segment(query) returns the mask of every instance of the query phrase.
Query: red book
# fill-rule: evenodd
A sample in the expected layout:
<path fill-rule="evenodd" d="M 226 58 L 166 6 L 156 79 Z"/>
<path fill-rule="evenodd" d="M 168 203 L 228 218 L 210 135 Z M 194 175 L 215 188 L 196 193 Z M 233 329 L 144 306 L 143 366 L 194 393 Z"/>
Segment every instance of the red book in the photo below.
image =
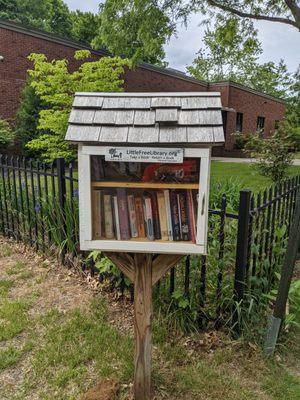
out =
<path fill-rule="evenodd" d="M 126 190 L 122 188 L 118 188 L 117 191 L 118 210 L 119 212 L 120 234 L 121 240 L 128 240 L 131 238 L 130 233 L 129 217 L 128 212 L 127 198 L 126 194 Z"/>
<path fill-rule="evenodd" d="M 140 197 L 135 197 L 135 208 L 137 221 L 138 233 L 138 237 L 144 238 L 146 236 L 145 233 L 145 221 L 143 209 L 143 202 L 141 197 L 139 196 Z"/>

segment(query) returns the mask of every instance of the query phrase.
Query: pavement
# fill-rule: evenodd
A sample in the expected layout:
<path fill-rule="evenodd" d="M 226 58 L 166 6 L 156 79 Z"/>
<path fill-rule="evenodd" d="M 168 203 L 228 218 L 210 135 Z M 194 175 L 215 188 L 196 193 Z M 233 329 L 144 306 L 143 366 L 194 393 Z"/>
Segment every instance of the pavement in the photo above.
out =
<path fill-rule="evenodd" d="M 256 159 L 246 158 L 239 158 L 221 157 L 212 157 L 212 160 L 215 161 L 225 162 L 236 163 L 255 163 L 256 161 Z M 300 166 L 300 159 L 296 159 L 293 161 L 293 165 L 296 166 Z"/>

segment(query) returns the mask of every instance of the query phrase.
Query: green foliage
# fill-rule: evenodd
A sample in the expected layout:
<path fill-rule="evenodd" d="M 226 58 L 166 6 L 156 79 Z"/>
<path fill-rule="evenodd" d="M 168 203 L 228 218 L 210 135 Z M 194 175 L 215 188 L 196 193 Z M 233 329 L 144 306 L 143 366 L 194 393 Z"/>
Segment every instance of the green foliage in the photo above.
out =
<path fill-rule="evenodd" d="M 27 156 L 37 156 L 37 154 L 27 148 L 26 145 L 28 142 L 38 137 L 42 132 L 38 130 L 38 120 L 39 114 L 42 109 L 46 107 L 45 104 L 35 92 L 35 90 L 31 87 L 30 82 L 27 82 L 22 92 L 22 97 L 21 102 L 19 108 L 17 112 L 16 119 L 15 132 L 16 138 L 21 144 L 23 153 Z"/>
<path fill-rule="evenodd" d="M 293 80 L 294 81 L 291 87 L 291 92 L 287 102 L 287 108 L 286 117 L 283 123 L 285 128 L 292 136 L 295 142 L 297 150 L 300 150 L 300 66 L 294 75 Z"/>
<path fill-rule="evenodd" d="M 13 131 L 12 130 L 9 124 L 6 120 L 0 119 L 0 148 L 4 148 L 8 146 L 13 143 L 14 137 Z"/>
<path fill-rule="evenodd" d="M 292 163 L 293 159 L 293 154 L 291 151 L 294 145 L 290 134 L 286 132 L 282 125 L 270 138 L 265 139 L 261 138 L 259 134 L 249 135 L 249 139 L 245 147 L 245 152 L 249 153 L 249 154 L 258 161 L 254 165 L 261 175 L 268 177 L 274 182 L 280 182 L 286 177 L 288 170 Z"/>
<path fill-rule="evenodd" d="M 230 80 L 243 84 L 255 89 L 277 97 L 287 97 L 292 80 L 282 59 L 278 64 L 271 62 L 259 64 L 259 57 L 262 53 L 262 48 L 257 36 L 257 30 L 254 29 L 252 22 L 247 21 L 241 21 L 237 18 L 226 19 L 218 16 L 212 29 L 211 25 L 207 25 L 203 41 L 205 46 L 200 50 L 197 57 L 188 69 L 193 76 L 201 80 L 215 81 Z"/>
<path fill-rule="evenodd" d="M 163 47 L 174 31 L 174 27 L 168 14 L 158 6 L 156 1 L 152 1 L 142 0 L 138 1 L 132 0 L 108 0 L 100 6 L 100 22 L 97 35 L 93 42 L 94 47 L 104 46 L 115 55 L 124 56 L 136 61 L 143 61 L 155 64 L 162 64 L 165 54 Z"/>
<path fill-rule="evenodd" d="M 70 149 L 69 145 L 64 139 L 67 129 L 69 116 L 74 97 L 75 91 L 86 92 L 92 91 L 99 92 L 117 92 L 122 90 L 122 86 L 124 82 L 121 78 L 124 72 L 124 67 L 130 65 L 129 61 L 118 57 L 114 58 L 104 57 L 97 61 L 91 62 L 84 62 L 78 69 L 71 73 L 68 71 L 68 61 L 64 59 L 49 62 L 44 54 L 32 54 L 28 57 L 34 63 L 34 68 L 29 70 L 30 82 L 30 86 L 47 107 L 39 111 L 38 129 L 42 131 L 41 135 L 27 143 L 27 148 L 40 153 L 44 160 L 52 162 L 56 157 L 63 157 L 67 160 L 74 158 L 74 151 Z M 76 51 L 74 56 L 76 60 L 84 60 L 90 56 L 90 52 L 86 50 Z"/>
<path fill-rule="evenodd" d="M 71 36 L 74 39 L 81 42 L 91 44 L 96 35 L 97 29 L 99 25 L 99 16 L 94 14 L 90 12 L 83 12 L 79 10 L 71 12 L 72 28 Z"/>

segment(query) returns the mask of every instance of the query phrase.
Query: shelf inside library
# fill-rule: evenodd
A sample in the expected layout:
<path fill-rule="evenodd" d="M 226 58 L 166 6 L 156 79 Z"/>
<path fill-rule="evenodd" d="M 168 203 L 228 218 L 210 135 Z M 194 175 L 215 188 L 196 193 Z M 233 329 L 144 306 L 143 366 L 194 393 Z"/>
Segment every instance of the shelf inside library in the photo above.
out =
<path fill-rule="evenodd" d="M 92 188 L 133 188 L 156 189 L 181 189 L 194 190 L 192 189 L 199 190 L 199 183 L 175 183 L 169 182 L 171 183 L 153 182 L 133 182 L 111 181 L 92 181 Z"/>

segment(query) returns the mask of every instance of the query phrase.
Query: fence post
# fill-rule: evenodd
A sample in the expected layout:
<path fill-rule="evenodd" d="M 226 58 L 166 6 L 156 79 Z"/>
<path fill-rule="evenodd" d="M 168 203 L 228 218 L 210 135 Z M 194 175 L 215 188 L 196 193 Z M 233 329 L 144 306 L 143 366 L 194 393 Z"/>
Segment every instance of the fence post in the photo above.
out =
<path fill-rule="evenodd" d="M 241 190 L 240 194 L 238 224 L 237 242 L 236 251 L 236 260 L 234 282 L 234 296 L 235 304 L 239 303 L 243 300 L 246 283 L 246 274 L 248 258 L 249 238 L 250 210 L 251 202 L 251 198 L 252 192 L 249 190 Z M 238 312 L 236 305 L 233 311 L 233 328 L 234 336 L 238 337 L 240 334 L 240 328 Z"/>
<path fill-rule="evenodd" d="M 64 265 L 65 261 L 65 253 L 66 255 L 65 242 L 67 233 L 66 230 L 66 218 L 65 211 L 66 191 L 65 168 L 65 162 L 64 158 L 60 158 L 62 157 L 56 159 L 57 172 L 58 182 L 58 198 L 60 210 L 61 228 L 61 251 L 60 255 L 61 261 Z"/>

